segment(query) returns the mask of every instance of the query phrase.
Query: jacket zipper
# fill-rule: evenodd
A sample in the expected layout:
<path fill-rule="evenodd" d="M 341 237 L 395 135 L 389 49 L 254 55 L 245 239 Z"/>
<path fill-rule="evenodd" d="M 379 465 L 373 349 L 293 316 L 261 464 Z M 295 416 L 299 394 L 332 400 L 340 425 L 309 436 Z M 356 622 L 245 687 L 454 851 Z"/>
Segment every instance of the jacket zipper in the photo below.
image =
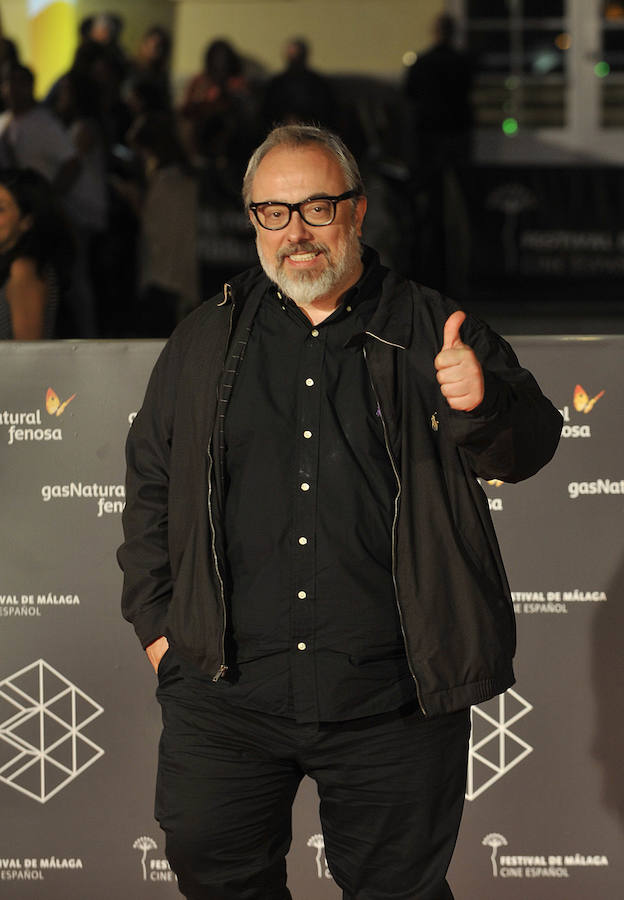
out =
<path fill-rule="evenodd" d="M 221 637 L 221 662 L 217 671 L 212 680 L 215 682 L 224 675 L 228 668 L 225 664 L 225 646 L 226 614 L 225 594 L 223 581 L 221 576 L 218 558 L 216 550 L 216 540 L 211 501 L 212 497 L 212 479 L 213 459 L 209 448 L 207 451 L 209 461 L 208 478 L 208 511 L 211 534 L 211 547 L 215 569 L 219 583 L 223 617 L 223 627 Z"/>
<path fill-rule="evenodd" d="M 227 611 L 224 584 L 221 575 L 218 557 L 216 549 L 216 536 L 212 508 L 212 481 L 213 459 L 209 447 L 207 453 L 209 461 L 208 478 L 208 511 L 211 534 L 211 546 L 214 564 L 219 584 L 223 618 L 223 626 L 221 636 L 221 662 L 212 680 L 216 682 L 224 675 L 228 668 L 225 662 L 225 638 L 227 623 Z M 232 299 L 232 305 L 226 342 L 226 348 L 228 347 L 232 331 L 232 327 L 234 307 L 230 283 L 225 283 L 223 288 L 224 298 L 219 305 L 224 305 Z"/>
<path fill-rule="evenodd" d="M 391 534 L 392 574 L 394 593 L 408 666 L 414 682 L 419 706 L 423 716 L 427 716 L 422 700 L 420 686 L 410 658 L 403 618 L 402 610 L 399 602 L 396 575 L 396 529 L 398 518 L 399 501 L 402 490 L 401 481 L 389 443 L 387 429 L 378 394 L 373 379 L 368 362 L 366 347 L 363 347 L 363 354 L 371 385 L 374 394 L 382 425 L 384 437 L 385 448 L 393 470 L 397 486 L 397 492 L 394 502 L 394 513 Z"/>

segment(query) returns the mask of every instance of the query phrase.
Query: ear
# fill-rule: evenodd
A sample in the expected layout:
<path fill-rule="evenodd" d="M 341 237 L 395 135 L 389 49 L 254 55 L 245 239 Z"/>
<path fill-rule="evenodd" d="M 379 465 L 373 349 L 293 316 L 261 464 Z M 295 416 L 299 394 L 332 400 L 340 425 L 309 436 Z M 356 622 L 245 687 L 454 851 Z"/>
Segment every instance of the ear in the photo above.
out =
<path fill-rule="evenodd" d="M 33 216 L 29 214 L 21 217 L 18 223 L 18 227 L 21 233 L 24 234 L 33 227 L 34 223 Z"/>
<path fill-rule="evenodd" d="M 362 225 L 367 209 L 367 199 L 365 195 L 358 198 L 354 213 L 354 221 L 358 237 L 362 237 Z"/>

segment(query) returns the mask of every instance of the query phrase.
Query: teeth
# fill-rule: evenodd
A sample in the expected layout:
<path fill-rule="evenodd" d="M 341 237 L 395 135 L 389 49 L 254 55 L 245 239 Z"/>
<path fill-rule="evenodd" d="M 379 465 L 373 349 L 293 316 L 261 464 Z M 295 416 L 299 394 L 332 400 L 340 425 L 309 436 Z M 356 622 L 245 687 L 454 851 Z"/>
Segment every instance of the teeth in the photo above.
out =
<path fill-rule="evenodd" d="M 305 253 L 301 253 L 291 254 L 289 258 L 296 261 L 307 261 L 311 260 L 315 258 L 317 254 L 316 252 L 309 252 Z"/>

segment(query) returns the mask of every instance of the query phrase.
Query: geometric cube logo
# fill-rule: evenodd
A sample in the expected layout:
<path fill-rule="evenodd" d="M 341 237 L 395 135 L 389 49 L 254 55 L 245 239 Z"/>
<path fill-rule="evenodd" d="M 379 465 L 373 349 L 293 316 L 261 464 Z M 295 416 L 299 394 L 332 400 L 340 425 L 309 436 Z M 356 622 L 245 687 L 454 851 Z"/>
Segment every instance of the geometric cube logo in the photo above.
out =
<path fill-rule="evenodd" d="M 471 709 L 471 721 L 472 727 L 470 739 L 466 799 L 473 800 L 486 790 L 529 755 L 533 749 L 528 743 L 512 731 L 511 727 L 533 709 L 532 705 L 520 696 L 516 691 L 509 689 L 505 693 Z"/>
<path fill-rule="evenodd" d="M 42 803 L 46 802 L 71 782 L 103 755 L 104 751 L 84 734 L 84 729 L 103 712 L 103 708 L 41 658 L 0 682 L 0 781 Z"/>

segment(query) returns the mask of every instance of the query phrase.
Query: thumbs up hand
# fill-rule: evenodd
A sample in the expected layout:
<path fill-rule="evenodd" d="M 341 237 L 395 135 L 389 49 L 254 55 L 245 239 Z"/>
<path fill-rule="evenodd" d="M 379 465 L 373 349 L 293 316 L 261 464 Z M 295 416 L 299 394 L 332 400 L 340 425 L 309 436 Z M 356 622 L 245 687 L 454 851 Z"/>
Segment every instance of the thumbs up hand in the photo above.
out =
<path fill-rule="evenodd" d="M 484 397 L 484 380 L 481 366 L 473 350 L 461 341 L 460 328 L 466 317 L 465 313 L 458 310 L 449 317 L 444 325 L 443 347 L 435 358 L 434 363 L 441 391 L 452 410 L 471 411 L 481 403 Z"/>

